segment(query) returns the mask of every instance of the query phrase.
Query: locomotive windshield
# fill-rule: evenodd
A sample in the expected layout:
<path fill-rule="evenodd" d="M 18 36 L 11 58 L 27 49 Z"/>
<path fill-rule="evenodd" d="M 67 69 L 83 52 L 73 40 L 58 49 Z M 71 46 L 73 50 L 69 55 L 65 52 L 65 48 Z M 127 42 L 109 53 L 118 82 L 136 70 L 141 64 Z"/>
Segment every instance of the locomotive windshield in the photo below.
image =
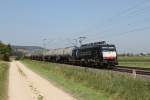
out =
<path fill-rule="evenodd" d="M 115 46 L 104 46 L 106 47 L 102 47 L 102 49 L 103 59 L 107 60 L 111 60 L 115 58 L 116 58 L 117 54 L 116 55 L 116 50 Z"/>
<path fill-rule="evenodd" d="M 116 51 L 116 48 L 113 46 L 105 46 L 107 47 L 102 47 L 102 51 Z"/>

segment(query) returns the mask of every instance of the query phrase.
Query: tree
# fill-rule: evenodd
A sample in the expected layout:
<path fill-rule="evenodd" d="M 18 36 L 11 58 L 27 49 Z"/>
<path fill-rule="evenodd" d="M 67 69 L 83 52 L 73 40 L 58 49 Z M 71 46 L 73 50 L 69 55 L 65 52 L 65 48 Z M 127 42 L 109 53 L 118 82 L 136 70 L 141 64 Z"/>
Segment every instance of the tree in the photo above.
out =
<path fill-rule="evenodd" d="M 11 48 L 10 44 L 7 45 L 1 42 L 0 43 L 0 59 L 7 61 L 9 61 L 9 57 L 11 54 Z"/>

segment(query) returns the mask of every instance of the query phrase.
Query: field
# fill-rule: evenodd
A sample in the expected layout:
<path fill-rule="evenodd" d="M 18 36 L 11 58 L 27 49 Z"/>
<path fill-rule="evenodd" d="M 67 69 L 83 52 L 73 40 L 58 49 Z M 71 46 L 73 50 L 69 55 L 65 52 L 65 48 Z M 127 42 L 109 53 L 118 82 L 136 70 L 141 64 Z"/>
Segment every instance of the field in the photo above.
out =
<path fill-rule="evenodd" d="M 120 56 L 118 57 L 119 65 L 122 66 L 135 67 L 148 68 L 150 68 L 150 56 L 138 56 L 128 57 L 124 57 Z"/>
<path fill-rule="evenodd" d="M 8 68 L 8 63 L 0 61 L 0 100 L 7 100 L 7 88 L 8 82 L 7 77 L 8 79 L 8 72 L 9 66 Z"/>
<path fill-rule="evenodd" d="M 21 61 L 27 66 L 34 71 L 38 73 L 52 82 L 56 85 L 62 88 L 66 91 L 70 92 L 79 100 L 150 100 L 150 82 L 139 79 L 134 79 L 130 76 L 118 73 L 116 73 L 109 71 L 102 71 L 102 70 L 95 72 L 93 72 L 85 68 L 86 69 L 82 69 L 75 67 L 73 67 L 69 65 L 57 64 L 45 62 L 36 61 L 26 60 Z"/>

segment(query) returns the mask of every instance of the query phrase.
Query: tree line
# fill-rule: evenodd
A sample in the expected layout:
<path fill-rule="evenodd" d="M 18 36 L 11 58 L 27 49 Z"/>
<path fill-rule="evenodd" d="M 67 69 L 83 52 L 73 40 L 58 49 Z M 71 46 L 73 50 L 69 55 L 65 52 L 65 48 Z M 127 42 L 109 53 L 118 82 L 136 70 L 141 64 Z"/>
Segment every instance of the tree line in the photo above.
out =
<path fill-rule="evenodd" d="M 11 54 L 11 45 L 9 44 L 5 44 L 0 41 L 0 59 L 5 61 L 9 61 L 9 58 Z"/>

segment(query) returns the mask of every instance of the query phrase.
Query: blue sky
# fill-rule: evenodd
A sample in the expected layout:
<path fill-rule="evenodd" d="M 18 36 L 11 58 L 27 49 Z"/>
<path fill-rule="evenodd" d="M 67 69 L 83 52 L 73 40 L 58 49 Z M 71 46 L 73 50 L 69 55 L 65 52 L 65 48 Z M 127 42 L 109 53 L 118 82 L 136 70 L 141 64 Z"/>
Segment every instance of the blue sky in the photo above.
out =
<path fill-rule="evenodd" d="M 45 37 L 46 39 L 47 48 L 57 48 L 66 47 L 72 45 L 68 42 L 81 36 L 86 36 L 87 38 L 84 42 L 94 42 L 104 40 L 110 43 L 116 44 L 117 48 L 119 52 L 133 52 L 137 53 L 142 52 L 150 52 L 150 1 L 148 0 L 0 0 L 0 38 L 3 42 L 10 43 L 16 45 L 34 45 L 41 46 L 43 45 L 42 41 Z"/>

